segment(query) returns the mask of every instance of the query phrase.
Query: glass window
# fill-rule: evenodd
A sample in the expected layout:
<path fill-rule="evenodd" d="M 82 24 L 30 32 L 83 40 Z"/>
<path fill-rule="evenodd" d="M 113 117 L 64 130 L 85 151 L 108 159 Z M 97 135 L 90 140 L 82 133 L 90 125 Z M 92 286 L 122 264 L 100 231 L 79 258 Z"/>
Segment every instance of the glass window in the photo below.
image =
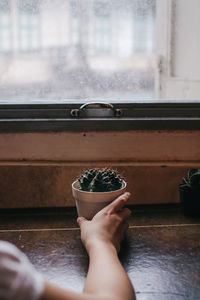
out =
<path fill-rule="evenodd" d="M 80 45 L 81 41 L 81 14 L 78 5 L 77 1 L 70 1 L 70 13 L 69 20 L 70 36 L 70 44 L 74 49 L 75 50 Z"/>
<path fill-rule="evenodd" d="M 155 49 L 154 48 L 155 40 L 154 35 L 155 37 L 155 8 L 151 6 L 145 9 L 139 9 L 134 12 L 133 25 L 133 51 L 136 53 L 146 53 L 146 55 L 153 53 Z"/>
<path fill-rule="evenodd" d="M 95 52 L 100 54 L 103 54 L 111 52 L 112 44 L 112 33 L 111 35 L 112 26 L 111 17 L 112 11 L 109 6 L 108 1 L 98 1 L 94 2 L 94 20 L 95 18 L 94 25 L 94 44 Z"/>
<path fill-rule="evenodd" d="M 47 0 L 38 1 L 28 0 L 11 0 L 11 5 L 5 0 L 0 7 L 0 16 L 4 15 L 0 20 L 0 47 L 9 50 L 13 46 L 4 68 L 0 68 L 0 79 L 2 83 L 0 87 L 0 95 L 5 100 L 20 100 L 24 101 L 39 100 L 57 100 L 61 99 L 77 101 L 102 100 L 110 102 L 115 101 L 130 101 L 155 98 L 154 86 L 155 56 L 154 49 L 155 33 L 155 0 L 89 0 L 85 1 L 79 0 L 57 0 L 53 1 Z M 146 6 L 144 19 L 140 6 Z M 0 56 L 0 62 L 4 58 Z"/>
<path fill-rule="evenodd" d="M 11 18 L 10 14 L 11 10 L 11 5 L 10 1 L 1 1 L 0 4 L 0 53 L 6 53 L 11 51 L 12 44 L 11 27 Z"/>
<path fill-rule="evenodd" d="M 95 43 L 95 51 L 98 53 L 109 53 L 111 50 L 112 41 L 110 31 L 110 18 L 107 16 L 97 16 L 95 22 Z"/>
<path fill-rule="evenodd" d="M 117 102 L 121 103 L 143 101 L 155 102 L 161 99 L 168 101 L 178 100 L 191 101 L 198 100 L 200 93 L 199 59 L 200 45 L 200 20 L 199 16 L 200 6 L 200 0 L 169 0 L 163 1 L 153 0 L 15 0 L 1 0 L 0 8 L 0 101 L 30 101 L 37 100 L 58 101 L 62 100 L 74 102 L 97 101 Z"/>
<path fill-rule="evenodd" d="M 40 29 L 39 24 L 40 26 L 39 19 L 39 6 L 38 1 L 18 0 L 17 6 L 18 10 L 18 35 L 19 51 L 31 51 L 38 50 L 39 48 L 39 39 Z M 13 9 L 15 9 L 14 7 L 13 5 Z"/>

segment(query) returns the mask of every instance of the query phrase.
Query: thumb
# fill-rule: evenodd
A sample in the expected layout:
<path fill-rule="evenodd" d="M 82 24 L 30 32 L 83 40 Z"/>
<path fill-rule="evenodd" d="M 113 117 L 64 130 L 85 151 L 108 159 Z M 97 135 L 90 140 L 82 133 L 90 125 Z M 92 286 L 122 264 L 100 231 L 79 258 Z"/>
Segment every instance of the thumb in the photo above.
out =
<path fill-rule="evenodd" d="M 87 219 L 83 217 L 79 217 L 77 218 L 77 222 L 79 226 L 80 227 L 81 227 L 83 223 L 87 221 Z"/>

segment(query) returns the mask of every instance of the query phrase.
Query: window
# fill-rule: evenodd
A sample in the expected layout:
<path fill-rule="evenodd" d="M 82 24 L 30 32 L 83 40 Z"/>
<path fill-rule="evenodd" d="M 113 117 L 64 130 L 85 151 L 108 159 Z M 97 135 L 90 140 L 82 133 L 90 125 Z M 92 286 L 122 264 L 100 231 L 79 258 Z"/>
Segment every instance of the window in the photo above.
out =
<path fill-rule="evenodd" d="M 110 22 L 109 17 L 105 16 L 101 16 L 103 17 L 96 17 L 95 26 L 95 49 L 97 53 L 105 53 L 110 51 L 111 49 L 111 43 L 110 26 Z"/>
<path fill-rule="evenodd" d="M 38 1 L 28 0 L 1 1 L 0 12 L 0 66 L 0 91 L 1 117 L 16 118 L 24 119 L 23 124 L 25 124 L 25 117 L 31 118 L 32 128 L 38 118 L 48 120 L 45 130 L 54 128 L 49 119 L 58 120 L 64 125 L 67 118 L 74 124 L 81 124 L 80 115 L 77 110 L 84 102 L 107 102 L 114 104 L 114 108 L 108 108 L 117 118 L 111 118 L 109 123 L 116 122 L 112 128 L 168 128 L 168 124 L 174 124 L 169 128 L 197 128 L 199 123 L 199 97 L 200 93 L 199 54 L 200 48 L 199 19 L 200 2 L 196 0 L 189 4 L 187 0 L 168 0 L 164 1 L 148 0 L 57 0 L 53 1 L 47 0 Z M 85 111 L 92 110 L 88 115 L 102 124 L 106 124 L 103 119 L 99 120 L 95 111 L 95 107 L 84 107 Z M 63 129 L 67 127 L 59 125 Z"/>
<path fill-rule="evenodd" d="M 10 1 L 1 1 L 0 6 L 0 53 L 7 53 L 11 51 L 11 44 L 12 46 L 11 39 L 11 18 L 10 13 L 11 9 L 10 5 L 11 5 Z"/>
<path fill-rule="evenodd" d="M 70 41 L 71 47 L 75 47 L 76 50 L 80 44 L 81 40 L 81 17 L 80 12 L 78 8 L 77 3 L 76 1 L 71 1 L 70 4 L 70 14 L 69 25 L 71 34 L 71 38 Z"/>
<path fill-rule="evenodd" d="M 154 44 L 155 46 L 155 37 L 154 39 L 155 34 L 154 29 L 155 31 L 155 8 L 153 5 L 152 7 L 148 7 L 148 9 L 141 8 L 137 10 L 134 14 L 133 23 L 133 42 L 134 40 L 133 47 L 133 51 L 138 54 L 143 53 L 151 54 L 154 53 L 155 49 Z"/>
<path fill-rule="evenodd" d="M 80 42 L 80 20 L 77 16 L 73 16 L 71 21 L 72 23 L 71 22 L 72 32 L 72 45 L 78 46 Z"/>
<path fill-rule="evenodd" d="M 38 50 L 39 48 L 39 34 L 40 30 L 39 23 L 39 13 L 38 2 L 36 1 L 26 1 L 20 0 L 18 3 L 17 11 L 18 15 L 18 37 L 19 47 L 19 51 L 31 51 Z"/>
<path fill-rule="evenodd" d="M 8 9 L 7 22 L 14 25 L 9 29 L 13 47 L 4 70 L 0 71 L 0 79 L 2 83 L 0 87 L 0 92 L 2 99 L 10 101 L 55 100 L 63 99 L 67 101 L 71 100 L 88 101 L 88 99 L 112 102 L 130 101 L 155 98 L 154 84 L 155 62 L 155 54 L 152 46 L 155 40 L 155 18 L 156 0 L 119 0 L 115 1 L 111 0 L 58 0 L 54 1 L 12 0 L 10 7 L 5 0 L 0 8 L 0 13 Z M 141 3 L 145 5 L 145 20 L 142 17 Z M 8 28 L 5 34 L 8 38 Z M 6 42 L 2 39 L 2 44 Z"/>
<path fill-rule="evenodd" d="M 108 3 L 105 1 L 102 2 L 98 1 L 99 2 L 94 2 L 95 6 L 94 7 L 94 19 L 95 17 L 94 30 L 95 35 L 94 38 L 95 50 L 98 55 L 98 53 L 100 54 L 107 53 L 111 52 L 112 40 L 111 30 L 112 26 L 111 19 L 111 11 L 109 10 Z"/>

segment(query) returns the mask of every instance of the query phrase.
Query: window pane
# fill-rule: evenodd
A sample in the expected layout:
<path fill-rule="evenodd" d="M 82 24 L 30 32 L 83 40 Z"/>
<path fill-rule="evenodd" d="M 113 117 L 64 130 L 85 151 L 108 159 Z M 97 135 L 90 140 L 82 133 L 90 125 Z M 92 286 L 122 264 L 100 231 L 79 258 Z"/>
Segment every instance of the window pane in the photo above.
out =
<path fill-rule="evenodd" d="M 155 32 L 156 0 L 39 0 L 3 0 L 0 7 L 0 100 L 56 100 L 65 99 L 118 101 L 154 99 L 155 53 Z"/>
<path fill-rule="evenodd" d="M 0 53 L 7 53 L 11 51 L 11 18 L 10 14 L 11 10 L 10 7 L 10 1 L 1 1 L 0 6 Z"/>

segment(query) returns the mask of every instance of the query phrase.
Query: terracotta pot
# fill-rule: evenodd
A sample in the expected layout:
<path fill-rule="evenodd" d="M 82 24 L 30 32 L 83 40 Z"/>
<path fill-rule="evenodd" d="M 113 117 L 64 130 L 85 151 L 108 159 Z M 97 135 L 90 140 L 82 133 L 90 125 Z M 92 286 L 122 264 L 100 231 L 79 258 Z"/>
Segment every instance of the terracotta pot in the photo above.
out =
<path fill-rule="evenodd" d="M 79 189 L 79 183 L 77 179 L 72 185 L 72 192 L 73 196 L 75 199 L 78 216 L 82 216 L 88 219 L 92 219 L 94 215 L 104 207 L 110 203 L 126 191 L 127 184 L 123 179 L 122 188 L 120 189 L 115 191 L 105 192 L 91 192 L 83 191 Z"/>

